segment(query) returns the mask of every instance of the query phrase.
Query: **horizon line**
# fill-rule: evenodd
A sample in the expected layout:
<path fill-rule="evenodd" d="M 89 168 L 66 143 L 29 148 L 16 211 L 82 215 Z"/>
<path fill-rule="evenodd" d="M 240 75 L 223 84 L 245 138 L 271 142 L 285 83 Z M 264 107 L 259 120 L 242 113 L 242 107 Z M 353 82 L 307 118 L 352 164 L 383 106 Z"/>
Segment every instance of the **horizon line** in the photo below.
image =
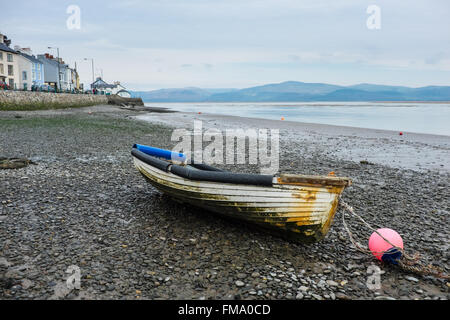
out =
<path fill-rule="evenodd" d="M 186 89 L 191 88 L 207 90 L 210 89 L 212 90 L 217 89 L 232 89 L 239 90 L 269 85 L 273 85 L 287 83 L 291 82 L 309 84 L 322 84 L 335 86 L 342 87 L 350 87 L 358 85 L 373 85 L 377 86 L 400 87 L 413 89 L 416 89 L 428 87 L 450 87 L 450 84 L 446 85 L 425 85 L 414 87 L 416 86 L 398 85 L 386 84 L 363 82 L 353 84 L 345 85 L 323 82 L 309 82 L 294 80 L 285 80 L 287 81 L 275 82 L 270 82 L 263 84 L 257 85 L 253 85 L 242 87 L 209 87 L 193 86 L 161 87 L 157 89 L 141 89 L 143 90 L 130 89 L 128 90 L 135 91 L 142 91 L 140 92 L 149 91 L 153 91 L 169 89 Z"/>

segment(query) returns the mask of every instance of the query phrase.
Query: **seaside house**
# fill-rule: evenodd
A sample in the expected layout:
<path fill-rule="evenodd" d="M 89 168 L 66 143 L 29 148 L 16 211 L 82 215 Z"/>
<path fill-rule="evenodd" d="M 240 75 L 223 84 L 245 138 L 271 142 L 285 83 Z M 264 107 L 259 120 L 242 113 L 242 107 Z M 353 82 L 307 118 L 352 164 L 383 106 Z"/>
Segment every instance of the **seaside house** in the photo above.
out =
<path fill-rule="evenodd" d="M 12 89 L 16 89 L 18 84 L 19 75 L 18 58 L 18 53 L 14 50 L 9 47 L 11 40 L 4 35 L 0 33 L 0 82 L 5 83 Z"/>
<path fill-rule="evenodd" d="M 126 89 L 126 88 L 121 85 L 119 81 L 115 81 L 113 84 L 109 84 L 102 79 L 101 77 L 97 77 L 97 78 L 95 82 L 91 84 L 91 89 L 96 89 L 98 93 L 103 94 L 109 95 L 116 94 L 123 97 L 131 97 L 131 95 Z"/>
<path fill-rule="evenodd" d="M 60 91 L 67 91 L 80 90 L 80 81 L 78 73 L 76 69 L 77 68 L 73 69 L 60 58 L 59 59 L 48 53 L 44 53 L 46 54 L 37 55 L 37 59 L 43 64 L 44 68 L 44 83 L 56 88 L 59 86 Z M 59 71 L 59 82 L 58 79 L 58 69 Z"/>
<path fill-rule="evenodd" d="M 31 61 L 19 53 L 17 57 L 18 65 L 18 77 L 15 78 L 19 81 L 17 81 L 17 89 L 26 91 L 31 90 L 32 82 L 32 65 Z"/>
<path fill-rule="evenodd" d="M 18 46 L 15 46 L 14 49 L 18 54 L 18 64 L 19 70 L 18 89 L 23 90 L 31 90 L 33 86 L 41 86 L 43 83 L 43 64 L 33 56 L 30 48 L 22 48 Z"/>
<path fill-rule="evenodd" d="M 64 61 L 61 60 L 62 65 L 61 63 L 60 69 L 61 73 L 61 90 L 68 91 L 80 90 L 79 76 L 77 70 L 72 68 L 70 68 L 68 64 L 64 64 Z"/>
<path fill-rule="evenodd" d="M 52 58 L 57 62 L 56 66 L 59 62 L 59 71 L 60 73 L 59 78 L 60 90 L 64 91 L 69 90 L 70 90 L 71 80 L 71 72 L 68 64 L 65 63 L 62 59 L 62 58 Z M 52 57 L 54 56 L 49 56 Z"/>
<path fill-rule="evenodd" d="M 71 80 L 72 82 L 71 75 L 71 71 L 68 65 L 64 63 L 64 62 L 60 57 L 60 62 L 61 82 L 61 90 L 65 91 L 67 90 L 71 90 Z"/>
<path fill-rule="evenodd" d="M 80 89 L 80 79 L 78 73 L 76 69 L 76 63 L 74 69 L 70 69 L 71 73 L 71 86 L 73 90 L 79 91 Z"/>
<path fill-rule="evenodd" d="M 111 94 L 112 89 L 114 86 L 114 85 L 106 83 L 101 77 L 97 77 L 95 81 L 91 84 L 91 89 L 94 90 L 94 89 L 97 90 L 98 93 L 103 94 Z"/>
<path fill-rule="evenodd" d="M 37 55 L 37 59 L 43 64 L 44 68 L 44 84 L 50 85 L 51 86 L 55 88 L 58 88 L 59 84 L 58 77 L 58 66 L 59 64 L 60 78 L 61 80 L 61 71 L 62 67 L 57 60 L 51 55 L 47 53 L 46 53 L 44 54 Z"/>
<path fill-rule="evenodd" d="M 36 58 L 32 53 L 31 48 L 21 48 L 15 45 L 15 50 L 19 53 L 20 57 L 19 58 L 19 69 L 22 79 L 24 76 L 29 79 L 23 79 L 23 84 L 27 83 L 27 91 L 34 87 L 41 87 L 44 83 L 44 68 L 43 63 Z M 31 69 L 26 70 L 22 69 L 20 60 L 26 59 L 31 65 Z M 24 71 L 28 71 L 29 73 L 28 75 L 24 75 Z M 20 86 L 21 90 L 26 88 L 23 88 Z M 28 64 L 22 63 L 24 65 Z"/>

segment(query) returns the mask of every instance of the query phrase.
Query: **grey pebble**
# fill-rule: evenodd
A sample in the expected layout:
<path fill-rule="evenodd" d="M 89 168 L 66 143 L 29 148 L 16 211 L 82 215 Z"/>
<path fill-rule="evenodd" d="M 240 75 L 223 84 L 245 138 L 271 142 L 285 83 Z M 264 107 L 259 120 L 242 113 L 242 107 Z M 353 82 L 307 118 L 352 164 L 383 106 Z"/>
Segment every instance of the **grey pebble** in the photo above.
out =
<path fill-rule="evenodd" d="M 239 280 L 238 280 L 235 282 L 236 286 L 241 287 L 242 287 L 246 284 L 245 283 Z"/>

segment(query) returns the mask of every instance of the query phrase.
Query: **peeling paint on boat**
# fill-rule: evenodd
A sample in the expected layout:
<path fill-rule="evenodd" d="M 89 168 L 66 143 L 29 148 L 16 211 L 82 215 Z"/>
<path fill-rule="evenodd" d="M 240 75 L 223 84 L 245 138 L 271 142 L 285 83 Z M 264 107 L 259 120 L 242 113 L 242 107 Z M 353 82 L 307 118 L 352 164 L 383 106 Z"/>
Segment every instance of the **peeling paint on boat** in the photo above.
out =
<path fill-rule="evenodd" d="M 180 201 L 194 205 L 216 213 L 258 225 L 258 226 L 275 231 L 283 236 L 303 242 L 311 242 L 320 240 L 325 236 L 330 227 L 337 208 L 339 196 L 347 185 L 352 182 L 347 178 L 306 176 L 296 175 L 282 175 L 274 179 L 273 187 L 267 186 L 241 185 L 237 184 L 190 180 L 156 168 L 138 159 L 133 156 L 135 166 L 154 187 Z"/>

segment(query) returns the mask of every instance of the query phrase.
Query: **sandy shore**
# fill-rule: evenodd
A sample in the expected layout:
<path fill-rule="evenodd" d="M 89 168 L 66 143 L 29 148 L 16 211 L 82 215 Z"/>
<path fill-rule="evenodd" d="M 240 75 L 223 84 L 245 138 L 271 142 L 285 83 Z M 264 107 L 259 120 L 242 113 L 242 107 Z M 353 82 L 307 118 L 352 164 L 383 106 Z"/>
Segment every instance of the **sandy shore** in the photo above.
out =
<path fill-rule="evenodd" d="M 191 128 L 193 119 L 203 120 L 204 127 L 280 128 L 281 138 L 280 171 L 293 173 L 326 174 L 331 171 L 353 179 L 354 185 L 344 191 L 343 198 L 374 227 L 390 227 L 401 233 L 408 253 L 420 252 L 423 260 L 448 272 L 449 232 L 448 228 L 449 188 L 448 137 L 405 133 L 402 137 L 394 132 L 243 118 L 179 113 L 149 113 L 125 110 L 110 106 L 35 112 L 0 112 L 0 157 L 26 156 L 38 163 L 19 170 L 0 170 L 0 299 L 345 299 L 449 299 L 449 283 L 445 280 L 403 272 L 395 267 L 385 265 L 355 250 L 344 231 L 339 210 L 327 237 L 319 243 L 304 245 L 289 242 L 237 222 L 223 219 L 202 210 L 175 203 L 147 184 L 132 165 L 130 151 L 133 143 L 149 144 L 171 149 L 175 143 L 169 140 L 174 126 Z M 69 291 L 65 285 L 67 267 L 77 265 L 81 274 L 81 289 Z M 375 290 L 367 288 L 367 268 L 372 265 L 380 267 L 381 287 Z M 350 218 L 350 226 L 358 241 L 365 244 L 371 232 Z M 224 167 L 236 171 L 253 172 L 257 168 L 242 165 Z M 363 164 L 362 159 L 374 164 Z"/>

